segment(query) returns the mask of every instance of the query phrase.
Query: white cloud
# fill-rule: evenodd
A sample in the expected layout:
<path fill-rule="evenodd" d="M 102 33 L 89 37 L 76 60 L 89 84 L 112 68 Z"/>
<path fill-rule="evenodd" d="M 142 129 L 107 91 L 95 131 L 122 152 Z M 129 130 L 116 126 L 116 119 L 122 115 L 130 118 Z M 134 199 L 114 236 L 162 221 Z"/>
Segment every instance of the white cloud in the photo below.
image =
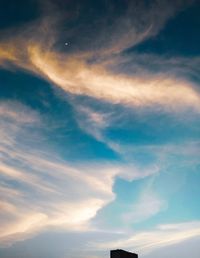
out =
<path fill-rule="evenodd" d="M 139 232 L 140 233 L 134 232 L 133 236 L 129 235 L 129 237 L 124 237 L 123 239 L 100 244 L 96 243 L 93 243 L 94 246 L 102 250 L 108 248 L 113 248 L 113 249 L 117 248 L 128 249 L 128 250 L 142 254 L 148 253 L 153 250 L 162 247 L 167 247 L 165 246 L 176 244 L 188 239 L 198 236 L 200 236 L 200 221 L 191 221 L 193 222 L 188 222 L 175 224 L 171 224 L 161 225 L 154 229 L 155 230 Z"/>
<path fill-rule="evenodd" d="M 79 103 L 79 105 L 76 103 L 72 103 L 74 107 L 76 114 L 76 119 L 80 128 L 87 133 L 92 136 L 97 140 L 101 141 L 105 143 L 106 141 L 104 138 L 103 133 L 106 128 L 110 125 L 111 121 L 111 114 L 106 114 L 102 112 L 97 111 L 88 106 L 81 106 Z"/>
<path fill-rule="evenodd" d="M 120 104 L 136 108 L 147 108 L 151 107 L 156 108 L 161 108 L 170 112 L 179 112 L 191 109 L 198 113 L 200 109 L 200 96 L 193 83 L 182 79 L 163 74 L 146 76 L 137 76 L 139 75 L 129 76 L 120 74 L 116 74 L 111 72 L 100 65 L 88 66 L 84 60 L 74 59 L 69 59 L 50 52 L 44 56 L 38 47 L 33 47 L 30 51 L 31 61 L 42 76 L 54 83 L 65 91 L 77 95 L 86 95 L 93 98 L 115 104 Z M 63 64 L 63 58 L 67 60 Z"/>
<path fill-rule="evenodd" d="M 153 250 L 150 253 L 142 255 L 142 257 L 146 257 L 151 258 L 151 257 L 156 258 L 160 258 L 160 257 L 164 258 L 179 257 L 183 258 L 187 258 L 192 256 L 194 258 L 199 258 L 199 244 L 200 238 L 198 235 L 197 237 L 189 238 L 183 241 L 169 246 L 163 247 Z"/>
<path fill-rule="evenodd" d="M 116 175 L 131 180 L 135 178 L 147 176 L 148 173 L 142 171 L 140 172 L 132 166 L 106 162 L 108 163 L 101 164 L 94 162 L 79 164 L 71 164 L 67 161 L 62 159 L 53 151 L 47 146 L 37 145 L 32 145 L 32 141 L 29 140 L 32 131 L 37 130 L 35 136 L 40 143 L 40 129 L 45 126 L 43 120 L 38 113 L 19 103 L 0 102 L 1 128 L 1 132 L 4 137 L 0 139 L 1 147 L 0 145 L 1 154 L 0 173 L 1 181 L 0 188 L 2 199 L 1 205 L 2 209 L 1 216 L 2 220 L 0 236 L 1 243 L 8 244 L 31 236 L 49 227 L 61 227 L 66 230 L 88 230 L 90 220 L 95 217 L 96 213 L 115 198 L 113 191 L 113 186 Z M 90 113 L 89 119 L 93 123 L 103 127 L 106 123 L 102 117 L 98 114 Z"/>
<path fill-rule="evenodd" d="M 160 199 L 156 194 L 151 191 L 144 191 L 141 195 L 136 203 L 132 205 L 131 210 L 128 212 L 122 215 L 123 220 L 127 223 L 129 223 L 131 222 L 132 224 L 143 221 L 153 216 L 158 213 L 167 208 L 167 205 L 165 201 Z"/>
<path fill-rule="evenodd" d="M 8 244 L 31 236 L 49 227 L 61 227 L 67 230 L 88 230 L 90 220 L 95 217 L 96 213 L 115 198 L 112 188 L 116 176 L 120 177 L 126 180 L 132 180 L 154 174 L 160 171 L 159 165 L 154 165 L 144 169 L 139 168 L 131 164 L 106 164 L 102 165 L 95 162 L 72 165 L 60 157 L 46 146 L 42 146 L 42 152 L 39 146 L 33 146 L 28 143 L 31 133 L 42 126 L 43 120 L 37 112 L 17 102 L 1 102 L 0 106 L 1 160 L 0 175 L 1 179 L 0 190 L 2 198 L 0 205 L 1 209 L 0 236 L 1 243 Z M 161 109 L 173 113 L 188 110 L 200 113 L 200 95 L 196 85 L 183 77 L 181 78 L 176 75 L 180 70 L 180 64 L 176 65 L 176 60 L 169 60 L 174 63 L 175 71 L 174 76 L 161 72 L 157 74 L 150 73 L 148 67 L 139 67 L 141 74 L 136 74 L 117 73 L 108 68 L 109 64 L 118 67 L 120 59 L 112 59 L 112 54 L 118 54 L 125 49 L 137 44 L 154 35 L 162 28 L 167 19 L 173 15 L 179 4 L 171 5 L 167 2 L 160 4 L 157 0 L 148 12 L 135 8 L 136 16 L 130 15 L 114 22 L 108 31 L 103 32 L 104 38 L 98 37 L 97 47 L 98 51 L 92 49 L 76 54 L 66 54 L 58 52 L 52 47 L 56 40 L 50 28 L 52 24 L 49 19 L 43 21 L 41 27 L 38 22 L 17 36 L 0 42 L 0 65 L 8 67 L 10 62 L 21 68 L 29 71 L 49 81 L 66 92 L 76 95 L 85 95 L 101 101 L 128 106 L 134 108 L 152 108 Z M 160 247 L 173 244 L 195 236 L 200 235 L 199 221 L 180 224 L 161 225 L 153 231 L 142 232 L 114 242 L 109 242 L 99 245 L 95 243 L 95 248 L 116 248 L 120 247 L 148 251 Z M 82 113 L 82 118 L 77 120 L 81 129 L 119 153 L 123 152 L 123 146 L 119 146 L 113 142 L 106 139 L 104 131 L 110 124 L 111 114 L 106 115 L 83 106 L 78 112 Z M 165 208 L 166 203 L 153 193 L 142 195 L 138 203 L 134 204 L 131 211 L 123 216 L 126 220 L 139 222 L 146 219 Z M 97 56 L 97 63 L 87 63 L 89 59 Z"/>

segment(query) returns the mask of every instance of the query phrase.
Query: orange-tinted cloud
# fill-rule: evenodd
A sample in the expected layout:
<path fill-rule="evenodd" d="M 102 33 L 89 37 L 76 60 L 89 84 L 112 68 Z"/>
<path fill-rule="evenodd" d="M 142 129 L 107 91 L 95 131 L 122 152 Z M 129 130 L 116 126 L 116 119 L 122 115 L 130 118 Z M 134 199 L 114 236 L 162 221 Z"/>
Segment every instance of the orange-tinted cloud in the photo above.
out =
<path fill-rule="evenodd" d="M 176 78 L 173 74 L 170 78 L 169 74 L 159 73 L 155 75 L 145 72 L 128 76 L 122 73 L 117 74 L 108 69 L 104 62 L 88 63 L 88 60 L 92 57 L 101 58 L 105 57 L 106 42 L 103 45 L 104 51 L 100 46 L 98 55 L 96 51 L 91 48 L 84 51 L 70 52 L 71 51 L 61 52 L 57 51 L 54 47 L 56 41 L 57 33 L 56 29 L 58 26 L 56 17 L 49 17 L 47 16 L 36 22 L 31 24 L 18 35 L 14 37 L 10 36 L 9 39 L 3 39 L 0 43 L 0 65 L 8 67 L 8 63 L 12 63 L 23 69 L 25 69 L 49 81 L 58 87 L 69 93 L 89 96 L 99 100 L 117 104 L 128 105 L 134 107 L 156 107 L 165 109 L 169 111 L 179 111 L 186 108 L 190 108 L 196 111 L 200 111 L 200 96 L 194 85 L 185 79 Z M 122 25 L 119 27 L 116 39 L 111 45 L 107 44 L 107 60 L 117 66 L 117 59 L 113 59 L 113 54 L 119 52 L 128 47 L 128 45 L 133 45 L 147 37 L 151 36 L 152 30 L 156 33 L 163 24 L 165 20 L 173 14 L 174 9 L 169 7 L 165 11 L 165 18 L 157 25 L 144 31 L 138 29 L 140 22 L 139 16 L 137 21 L 134 19 L 127 22 L 131 17 L 129 12 L 123 18 Z M 153 14 L 158 13 L 159 6 L 154 5 L 148 15 L 143 12 L 145 22 L 151 20 Z M 131 31 L 124 34 L 120 29 L 120 27 L 134 25 Z M 137 35 L 136 37 L 133 30 L 137 30 Z M 105 31 L 106 36 L 109 31 Z M 131 43 L 126 43 L 128 39 Z M 119 50 L 109 50 L 115 48 Z"/>

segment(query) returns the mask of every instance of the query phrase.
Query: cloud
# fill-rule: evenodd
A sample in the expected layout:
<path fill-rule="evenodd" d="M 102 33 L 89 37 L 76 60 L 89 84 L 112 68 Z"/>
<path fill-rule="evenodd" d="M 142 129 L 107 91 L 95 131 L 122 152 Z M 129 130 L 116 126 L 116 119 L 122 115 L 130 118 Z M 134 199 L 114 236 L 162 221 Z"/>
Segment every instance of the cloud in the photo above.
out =
<path fill-rule="evenodd" d="M 192 84 L 183 80 L 174 78 L 170 78 L 164 75 L 151 76 L 145 77 L 118 75 L 112 73 L 97 65 L 89 66 L 82 60 L 67 58 L 65 61 L 63 55 L 61 56 L 50 53 L 43 54 L 36 48 L 30 48 L 30 55 L 31 61 L 40 74 L 60 87 L 65 91 L 70 93 L 80 95 L 85 95 L 104 101 L 110 102 L 116 104 L 122 104 L 137 107 L 147 107 L 156 106 L 173 111 L 191 108 L 199 112 L 200 102 L 200 97 L 198 92 Z"/>
<path fill-rule="evenodd" d="M 41 122 L 40 115 L 20 103 L 14 102 L 1 102 L 0 108 L 1 122 L 1 132 L 4 137 L 1 138 L 1 164 L 0 168 L 1 184 L 0 188 L 2 197 L 1 208 L 1 214 L 2 222 L 0 235 L 1 243 L 8 243 L 25 238 L 40 230 L 50 226 L 61 226 L 70 229 L 80 228 L 87 224 L 88 220 L 92 218 L 100 208 L 113 199 L 112 187 L 114 171 L 109 172 L 109 168 L 99 168 L 100 173 L 92 173 L 92 167 L 75 168 L 68 163 L 59 159 L 57 155 L 46 150 L 44 152 L 32 146 L 30 150 L 29 139 L 30 131 L 42 126 Z M 107 180 L 106 184 L 100 177 L 104 175 Z M 17 184 L 14 188 L 12 184 Z M 79 187 L 81 184 L 83 188 Z"/>
<path fill-rule="evenodd" d="M 97 111 L 88 106 L 84 105 L 84 106 L 79 104 L 75 102 L 72 102 L 75 112 L 75 117 L 77 121 L 80 128 L 84 131 L 90 135 L 92 135 L 95 139 L 103 142 L 106 143 L 106 140 L 104 139 L 103 132 L 112 122 L 111 121 L 111 114 L 107 114 L 103 112 Z"/>
<path fill-rule="evenodd" d="M 80 1 L 48 1 L 40 1 L 45 18 L 50 18 L 51 25 L 58 22 L 59 24 L 56 29 L 56 35 L 65 42 L 68 41 L 72 52 L 90 53 L 102 56 L 119 53 L 128 48 L 134 46 L 148 38 L 156 35 L 166 22 L 178 12 L 192 4 L 194 1 L 175 1 L 171 2 L 167 1 L 152 1 L 149 3 L 142 1 L 109 1 L 97 1 L 97 3 L 90 1 L 86 1 L 84 4 Z"/>
<path fill-rule="evenodd" d="M 186 258 L 192 255 L 193 258 L 198 258 L 199 254 L 199 242 L 200 238 L 198 237 L 193 237 L 195 238 L 190 238 L 177 244 L 172 245 L 161 248 L 155 249 L 155 251 L 152 251 L 152 252 L 145 255 L 142 257 L 155 257 L 153 258 L 161 257 L 166 258 L 175 257 L 179 257 Z"/>
<path fill-rule="evenodd" d="M 165 201 L 160 199 L 155 193 L 151 193 L 150 191 L 145 191 L 140 197 L 138 201 L 134 204 L 132 206 L 129 212 L 126 213 L 122 215 L 123 220 L 127 223 L 135 223 L 140 222 L 146 220 L 151 217 L 165 209 L 166 209 L 167 205 Z"/>
<path fill-rule="evenodd" d="M 144 72 L 139 75 L 135 74 L 130 75 L 122 74 L 117 74 L 109 69 L 105 64 L 114 62 L 118 59 L 113 58 L 113 53 L 119 52 L 128 47 L 137 43 L 145 38 L 155 34 L 163 25 L 164 21 L 168 19 L 173 14 L 175 10 L 181 6 L 178 2 L 171 5 L 164 2 L 163 6 L 156 2 L 148 8 L 148 12 L 145 11 L 147 7 L 138 5 L 134 5 L 127 9 L 131 10 L 120 17 L 121 23 L 117 19 L 116 23 L 122 26 L 116 29 L 117 37 L 111 33 L 112 43 L 110 48 L 109 42 L 100 44 L 108 47 L 107 51 L 111 51 L 108 57 L 105 59 L 100 47 L 98 49 L 100 54 L 99 58 L 91 47 L 82 51 L 58 51 L 54 47 L 58 33 L 56 33 L 57 19 L 46 16 L 35 24 L 31 24 L 20 36 L 4 39 L 0 44 L 0 65 L 8 67 L 9 62 L 38 75 L 49 81 L 69 94 L 84 95 L 103 101 L 115 104 L 127 105 L 136 108 L 144 107 L 145 108 L 154 107 L 172 112 L 191 109 L 198 113 L 200 109 L 200 96 L 195 84 L 183 78 L 166 75 L 164 72 L 156 75 Z M 158 14 L 160 23 L 150 22 Z M 103 32 L 104 37 L 111 32 Z M 135 36 L 135 31 L 138 31 L 139 36 Z M 132 11 L 136 13 L 136 17 L 132 15 Z M 91 58 L 97 62 L 90 62 Z M 147 36 L 142 35 L 147 33 Z M 115 66 L 119 65 L 115 63 Z"/>
<path fill-rule="evenodd" d="M 163 54 L 163 55 L 148 53 L 137 53 L 135 50 L 130 53 L 125 54 L 122 56 L 118 57 L 117 61 L 112 64 L 112 69 L 119 73 L 132 74 L 140 74 L 142 77 L 142 74 L 153 74 L 155 75 L 161 73 L 168 74 L 170 77 L 173 76 L 186 79 L 192 77 L 192 76 L 198 78 L 199 74 L 199 68 L 200 58 L 197 56 L 193 57 L 189 57 L 178 55 L 170 55 L 168 56 Z M 117 65 L 115 68 L 115 63 Z"/>
<path fill-rule="evenodd" d="M 102 165 L 97 162 L 87 162 L 74 164 L 72 165 L 70 161 L 64 160 L 47 145 L 42 143 L 42 128 L 47 126 L 41 114 L 18 102 L 4 101 L 0 102 L 1 131 L 0 148 L 1 152 L 0 173 L 1 182 L 0 189 L 2 200 L 0 204 L 1 208 L 1 226 L 0 237 L 2 245 L 6 245 L 29 237 L 51 227 L 61 228 L 67 230 L 87 230 L 91 227 L 90 220 L 96 216 L 97 212 L 110 202 L 114 200 L 113 185 L 116 176 L 132 179 L 146 176 L 149 174 L 138 170 L 131 165 L 126 165 L 115 162 L 106 162 Z M 91 121 L 103 127 L 106 123 L 101 115 L 94 113 L 89 113 Z M 36 141 L 37 144 L 32 144 Z"/>
<path fill-rule="evenodd" d="M 121 241 L 126 239 L 123 233 L 99 230 L 99 231 L 78 232 L 80 231 L 72 232 L 65 232 L 61 231 L 57 232 L 49 232 L 36 236 L 32 239 L 18 243 L 9 248 L 0 249 L 0 254 L 4 257 L 8 257 L 13 258 L 17 255 L 24 258 L 28 256 L 35 258 L 42 255 L 44 257 L 79 257 L 83 258 L 88 257 L 108 257 L 111 248 L 126 248 L 122 245 L 119 244 L 123 242 Z M 142 240 L 147 240 L 145 234 L 139 236 L 137 232 L 133 232 L 137 235 L 138 240 L 137 244 L 133 241 L 127 244 L 126 250 L 137 252 L 140 257 L 159 257 L 163 255 L 166 258 L 172 257 L 174 255 L 179 256 L 183 254 L 185 258 L 190 254 L 194 255 L 195 258 L 199 256 L 199 236 L 194 236 L 199 234 L 197 233 L 199 225 L 199 221 L 192 221 L 194 222 L 179 224 L 175 224 L 178 232 L 179 228 L 185 237 L 188 231 L 193 232 L 194 237 L 190 236 L 188 235 L 184 240 L 181 235 L 176 235 L 175 231 L 166 231 L 165 237 L 171 240 L 173 236 L 175 241 L 169 243 L 161 245 L 159 237 L 163 237 L 161 233 L 159 233 L 159 229 L 151 230 L 142 233 L 144 233 L 148 233 L 151 238 L 148 243 L 156 241 L 158 244 L 147 249 L 141 249 L 142 245 L 143 245 Z M 77 246 L 77 242 L 79 246 L 79 250 L 72 247 Z M 196 225 L 196 234 L 194 229 Z M 157 234 L 156 238 L 153 233 Z M 128 235 L 131 239 L 131 234 Z M 141 238 L 141 243 L 139 239 L 139 238 Z M 47 244 L 48 248 L 45 248 Z M 26 249 L 26 255 L 24 252 Z"/>
<path fill-rule="evenodd" d="M 188 222 L 175 224 L 166 224 L 158 226 L 155 230 L 141 232 L 139 233 L 134 232 L 134 236 L 130 236 L 127 238 L 122 239 L 114 242 L 110 242 L 98 244 L 99 243 L 92 243 L 96 246 L 101 249 L 111 248 L 115 249 L 116 248 L 122 248 L 142 254 L 148 253 L 153 250 L 162 247 L 179 243 L 183 241 L 200 235 L 199 227 L 200 223 L 199 221 Z"/>
<path fill-rule="evenodd" d="M 200 113 L 200 95 L 196 84 L 188 79 L 178 77 L 176 73 L 170 76 L 163 71 L 154 74 L 146 67 L 140 67 L 140 74 L 117 71 L 111 67 L 119 67 L 124 50 L 135 45 L 156 34 L 179 7 L 179 5 L 170 5 L 166 2 L 162 5 L 156 1 L 151 7 L 149 13 L 143 6 L 131 7 L 117 19 L 113 19 L 110 27 L 104 26 L 104 19 L 100 23 L 100 31 L 96 28 L 90 32 L 91 37 L 87 35 L 87 31 L 79 27 L 71 30 L 66 29 L 67 33 L 72 40 L 80 30 L 80 38 L 74 38 L 69 45 L 69 50 L 59 48 L 60 41 L 58 29 L 63 20 L 48 15 L 18 30 L 18 35 L 14 34 L 14 29 L 3 34 L 0 43 L 0 66 L 9 69 L 24 69 L 48 81 L 68 94 L 88 96 L 98 101 L 127 106 L 138 109 L 143 108 L 153 108 L 174 113 L 189 110 Z M 95 162 L 72 165 L 69 161 L 61 159 L 48 145 L 44 146 L 34 143 L 36 137 L 39 143 L 42 138 L 39 130 L 46 125 L 40 114 L 17 102 L 0 102 L 1 147 L 2 155 L 0 176 L 1 178 L 0 191 L 2 198 L 0 205 L 2 222 L 0 234 L 1 243 L 8 244 L 31 236 L 47 228 L 56 227 L 61 227 L 67 230 L 87 230 L 91 227 L 90 220 L 95 217 L 98 211 L 114 200 L 115 196 L 112 189 L 116 177 L 121 177 L 126 180 L 132 180 L 160 172 L 160 167 L 154 165 L 145 169 L 141 169 L 132 164 L 106 163 L 102 165 Z M 167 229 L 162 227 L 153 232 L 145 232 L 116 243 L 125 247 L 138 246 L 140 241 L 145 245 L 139 247 L 143 249 L 175 243 L 200 233 L 195 227 L 199 225 L 194 223 L 185 228 L 182 224 L 175 228 Z M 103 132 L 112 122 L 112 114 L 105 114 L 86 107 L 76 106 L 76 110 L 78 114 L 76 118 L 81 129 L 119 153 L 121 153 L 121 146 L 114 145 L 112 141 L 108 142 Z M 160 211 L 163 207 L 163 202 L 156 196 L 145 196 L 141 197 L 140 203 L 134 204 L 133 208 L 138 210 L 138 214 L 131 212 L 127 215 L 130 220 L 146 219 Z M 144 203 L 149 203 L 148 209 L 144 211 Z M 108 243 L 114 247 L 115 243 Z M 78 11 L 76 18 L 80 16 Z"/>

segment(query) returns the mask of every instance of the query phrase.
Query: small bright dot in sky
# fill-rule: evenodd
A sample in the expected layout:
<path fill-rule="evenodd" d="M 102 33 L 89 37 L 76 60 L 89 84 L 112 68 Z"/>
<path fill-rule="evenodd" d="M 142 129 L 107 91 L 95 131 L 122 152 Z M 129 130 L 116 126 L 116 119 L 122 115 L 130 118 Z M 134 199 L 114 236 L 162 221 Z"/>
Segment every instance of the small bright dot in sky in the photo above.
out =
<path fill-rule="evenodd" d="M 68 42 L 65 42 L 66 47 L 68 44 Z"/>

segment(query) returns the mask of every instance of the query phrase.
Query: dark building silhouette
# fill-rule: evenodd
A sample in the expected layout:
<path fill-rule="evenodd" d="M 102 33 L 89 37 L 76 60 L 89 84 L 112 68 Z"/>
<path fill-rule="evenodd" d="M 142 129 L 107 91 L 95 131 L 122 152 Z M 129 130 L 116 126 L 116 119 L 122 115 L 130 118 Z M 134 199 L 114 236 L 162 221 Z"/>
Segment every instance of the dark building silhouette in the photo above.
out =
<path fill-rule="evenodd" d="M 111 250 L 110 253 L 110 258 L 138 258 L 138 255 L 134 253 L 129 252 L 119 249 L 115 250 Z"/>

